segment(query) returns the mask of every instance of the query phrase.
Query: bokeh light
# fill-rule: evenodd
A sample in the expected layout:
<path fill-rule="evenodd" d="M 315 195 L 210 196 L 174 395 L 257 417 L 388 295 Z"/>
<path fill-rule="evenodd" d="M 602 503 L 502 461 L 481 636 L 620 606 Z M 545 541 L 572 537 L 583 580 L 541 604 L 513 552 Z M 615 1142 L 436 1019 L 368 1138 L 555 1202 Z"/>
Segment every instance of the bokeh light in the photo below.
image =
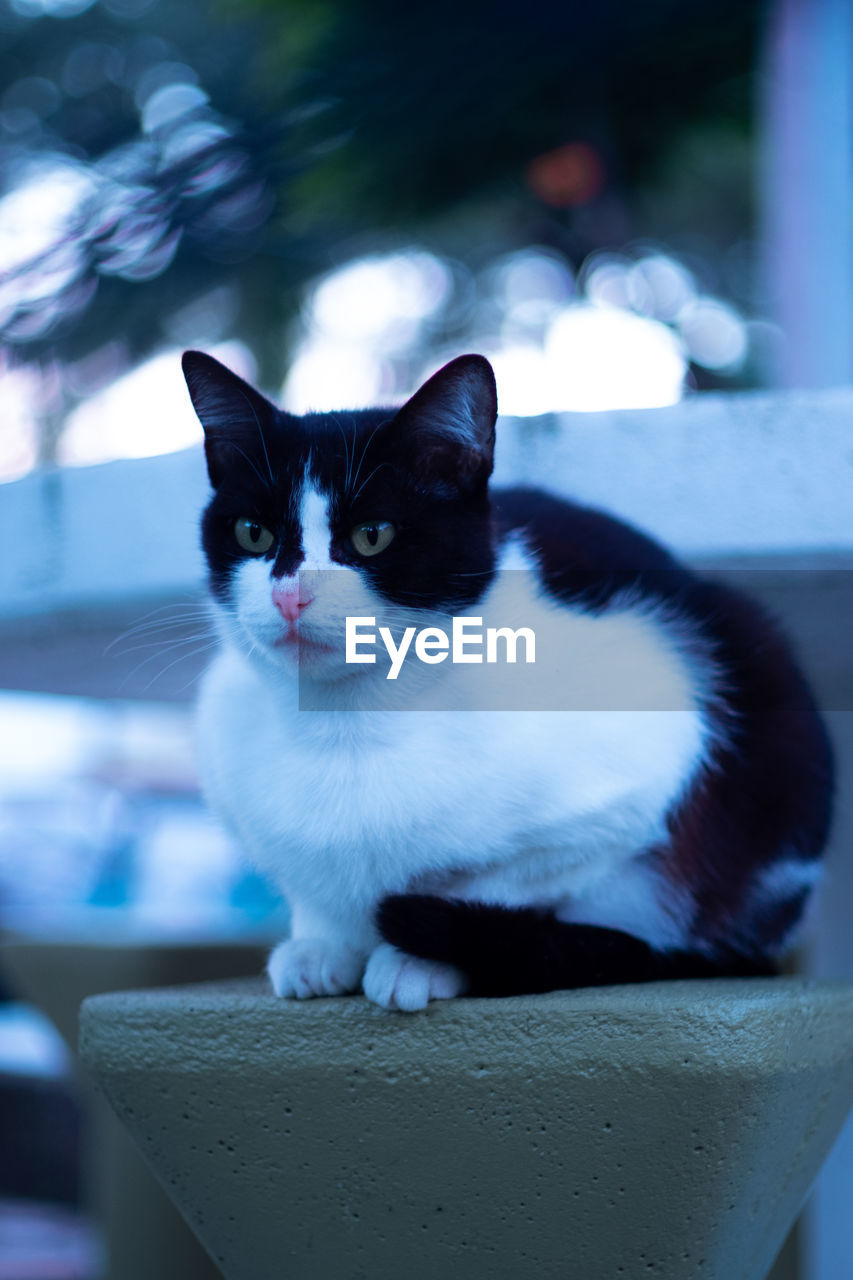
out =
<path fill-rule="evenodd" d="M 58 461 L 64 465 L 88 465 L 120 458 L 138 458 L 177 451 L 201 441 L 203 432 L 186 393 L 180 365 L 180 349 L 169 349 L 136 367 L 84 402 L 68 416 L 58 449 Z M 212 354 L 249 380 L 255 376 L 254 362 L 246 347 L 238 343 L 225 343 L 212 348 Z"/>
<path fill-rule="evenodd" d="M 716 299 L 704 297 L 699 297 L 685 305 L 677 315 L 677 325 L 691 359 L 708 369 L 733 372 L 742 367 L 748 351 L 748 332 L 745 324 L 734 308 Z"/>
<path fill-rule="evenodd" d="M 0 433 L 0 481 L 14 480 L 25 474 L 36 465 L 39 447 L 37 423 L 42 401 L 42 385 L 38 370 L 31 366 L 14 367 L 8 365 L 0 354 L 0 398 L 3 404 L 3 427 Z"/>
<path fill-rule="evenodd" d="M 395 398 L 396 385 L 390 363 L 392 356 L 413 352 L 420 343 L 424 324 L 447 304 L 453 286 L 450 267 L 433 254 L 414 248 L 402 252 L 367 257 L 350 263 L 324 277 L 310 289 L 303 311 L 303 335 L 296 345 L 282 393 L 284 407 L 294 413 L 372 406 Z"/>
<path fill-rule="evenodd" d="M 680 343 L 670 328 L 656 321 L 616 308 L 585 303 L 568 308 L 560 314 L 549 331 L 545 350 L 553 381 L 555 409 L 590 410 L 658 407 L 675 403 L 681 398 L 687 365 Z"/>
<path fill-rule="evenodd" d="M 586 203 L 596 198 L 604 188 L 605 172 L 603 160 L 598 151 L 587 142 L 575 141 L 563 145 L 539 156 L 528 167 L 526 177 L 529 186 L 536 196 L 546 204 L 559 208 L 569 208 Z"/>
<path fill-rule="evenodd" d="M 694 302 L 696 290 L 688 270 L 661 252 L 634 258 L 624 254 L 594 255 L 580 270 L 581 297 L 570 264 L 552 250 L 533 246 L 497 257 L 482 268 L 475 283 L 477 300 L 459 324 L 446 323 L 455 306 L 453 273 L 433 255 L 419 250 L 362 259 L 326 276 L 307 296 L 291 369 L 284 386 L 284 406 L 292 412 L 362 407 L 402 401 L 444 360 L 464 350 L 479 350 L 491 359 L 497 375 L 501 412 L 520 417 L 557 411 L 652 407 L 675 403 L 683 395 L 688 365 L 684 341 L 670 321 Z M 427 319 L 437 334 L 454 332 L 423 359 L 423 324 Z"/>
<path fill-rule="evenodd" d="M 417 245 L 352 260 L 314 282 L 307 290 L 281 395 L 284 408 L 296 413 L 399 404 L 444 360 L 469 349 L 483 352 L 495 365 L 502 413 L 521 417 L 553 412 L 657 407 L 678 402 L 688 386 L 689 363 L 725 375 L 741 369 L 750 352 L 750 326 L 732 305 L 700 292 L 692 271 L 668 251 L 647 247 L 590 255 L 575 272 L 563 256 L 541 245 L 522 248 L 489 259 L 476 272 Z M 69 466 L 174 451 L 199 441 L 200 429 L 186 402 L 178 368 L 178 348 L 169 348 L 130 372 L 119 340 L 62 371 L 65 395 L 74 406 L 59 437 L 56 461 Z M 27 300 L 34 323 L 42 314 L 43 296 L 75 279 L 73 238 L 67 262 L 53 245 L 56 233 L 87 199 L 89 177 L 71 166 L 40 172 L 0 204 L 0 224 L 10 231 L 5 250 L 9 263 L 43 252 L 45 268 L 31 277 L 31 295 L 17 281 L 13 306 Z M 146 195 L 118 166 L 107 233 L 100 240 L 100 270 L 141 280 L 156 275 L 175 251 L 178 235 L 158 214 L 144 215 Z M 234 290 L 223 287 L 180 307 L 163 325 L 176 344 L 207 346 L 249 379 L 254 371 L 250 353 L 239 343 L 225 343 L 239 316 Z M 14 479 L 36 464 L 38 453 L 38 417 L 44 417 L 45 380 L 9 365 L 0 374 L 12 408 L 0 461 L 0 479 Z M 199 142 L 196 130 L 222 132 L 215 121 L 194 118 L 197 88 L 177 80 L 157 84 L 150 94 L 190 93 L 189 119 L 169 135 L 173 142 L 186 133 L 190 149 Z M 216 166 L 240 166 L 239 152 L 217 158 Z M 49 216 L 43 214 L 42 193 L 55 193 Z M 43 220 L 28 217 L 31 200 L 41 208 Z M 204 184 L 206 169 L 201 166 L 194 179 Z"/>
<path fill-rule="evenodd" d="M 444 303 L 449 291 L 449 273 L 447 267 L 434 255 L 420 250 L 358 260 L 329 275 L 314 288 L 307 305 L 310 322 L 330 338 L 351 341 L 380 341 L 385 348 L 395 345 L 409 346 L 419 330 L 420 323 L 433 314 Z"/>
<path fill-rule="evenodd" d="M 541 332 L 554 315 L 572 298 L 575 290 L 573 275 L 565 259 L 555 253 L 535 247 L 514 252 L 499 260 L 495 265 L 492 276 L 495 299 L 504 311 L 506 332 L 510 334 L 517 331 Z"/>
<path fill-rule="evenodd" d="M 320 338 L 306 343 L 298 350 L 282 390 L 282 402 L 285 409 L 296 414 L 339 409 L 356 409 L 374 406 L 383 401 L 383 392 L 388 391 L 390 400 L 393 395 L 384 363 L 375 353 L 359 349 L 355 344 L 338 343 Z"/>
<path fill-rule="evenodd" d="M 585 296 L 593 303 L 646 313 L 651 310 L 651 298 L 648 283 L 642 274 L 637 271 L 634 261 L 627 254 L 607 252 L 593 253 L 583 263 L 580 274 L 580 282 Z"/>
<path fill-rule="evenodd" d="M 7 306 L 11 300 L 12 280 L 3 276 L 62 247 L 62 242 L 69 234 L 74 216 L 93 189 L 93 181 L 82 167 L 72 163 L 52 161 L 35 161 L 21 171 L 18 184 L 0 200 L 0 283 Z M 28 282 L 28 297 L 42 297 L 52 291 L 53 282 L 44 275 L 43 263 L 37 277 Z"/>
<path fill-rule="evenodd" d="M 627 294 L 634 308 L 648 313 L 656 319 L 666 322 L 674 322 L 682 309 L 692 301 L 696 294 L 695 281 L 687 268 L 672 257 L 662 253 L 654 253 L 643 257 L 627 268 Z"/>
<path fill-rule="evenodd" d="M 271 211 L 271 196 L 229 123 L 214 110 L 194 68 L 164 55 L 169 49 L 164 41 L 151 40 L 122 48 L 104 42 L 84 41 L 69 52 L 55 82 L 39 76 L 23 77 L 11 86 L 0 105 L 0 126 L 8 133 L 41 126 L 40 115 L 49 116 L 62 94 L 83 99 L 109 85 L 135 104 L 139 118 L 138 136 L 91 159 L 78 147 L 79 159 L 58 153 L 46 131 L 25 138 L 3 155 L 5 193 L 0 200 L 0 326 L 7 341 L 24 347 L 33 340 L 68 334 L 71 320 L 85 309 L 96 294 L 101 276 L 134 283 L 151 282 L 169 270 L 187 233 L 196 252 L 215 239 L 220 255 L 239 253 Z"/>
<path fill-rule="evenodd" d="M 56 18 L 71 18 L 83 13 L 94 5 L 95 0 L 10 0 L 10 8 L 16 13 L 24 17 L 30 18 L 44 16 L 50 16 Z"/>
<path fill-rule="evenodd" d="M 509 345 L 490 354 L 498 387 L 500 411 L 511 416 L 531 416 L 550 412 L 555 409 L 551 367 L 540 345 Z"/>

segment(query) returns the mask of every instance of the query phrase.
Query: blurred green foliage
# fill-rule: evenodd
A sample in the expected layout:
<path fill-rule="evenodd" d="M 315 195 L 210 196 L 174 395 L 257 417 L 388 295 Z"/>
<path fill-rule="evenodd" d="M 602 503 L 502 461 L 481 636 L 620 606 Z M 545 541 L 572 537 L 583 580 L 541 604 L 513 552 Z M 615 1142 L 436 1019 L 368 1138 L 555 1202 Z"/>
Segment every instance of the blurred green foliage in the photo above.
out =
<path fill-rule="evenodd" d="M 254 347 L 268 382 L 281 378 L 285 328 L 304 282 L 362 250 L 415 238 L 463 257 L 530 242 L 547 243 L 573 259 L 632 237 L 690 230 L 722 245 L 749 232 L 748 178 L 751 81 L 764 6 L 754 0 L 599 0 L 596 5 L 535 0 L 440 0 L 402 4 L 381 0 L 108 0 L 36 15 L 36 0 L 0 0 L 0 196 L 24 181 L 33 163 L 62 158 L 98 178 L 93 193 L 65 232 L 80 260 L 74 288 L 40 316 L 37 303 L 6 324 L 4 337 L 31 358 L 75 360 L 119 335 L 133 357 L 187 334 L 186 305 L 210 297 L 211 314 L 195 322 L 200 340 L 226 327 Z M 589 144 L 601 162 L 604 183 L 586 200 L 565 208 L 544 202 L 530 189 L 529 166 L 537 157 L 574 140 Z M 210 102 L 146 132 L 140 123 L 157 87 L 194 82 Z M 123 269 L 115 245 L 139 236 L 140 221 L 167 246 L 162 268 Z M 116 224 L 108 198 L 118 171 L 125 190 L 124 224 Z M 196 128 L 196 151 L 175 144 L 188 124 Z M 708 162 L 708 136 L 721 151 L 716 168 Z"/>
<path fill-rule="evenodd" d="M 272 102 L 305 112 L 296 148 L 314 159 L 299 187 L 301 211 L 324 217 L 330 206 L 345 199 L 348 215 L 372 225 L 399 225 L 445 213 L 476 194 L 520 185 L 526 165 L 536 156 L 573 138 L 584 138 L 602 148 L 613 184 L 629 189 L 647 177 L 678 135 L 693 123 L 717 114 L 746 125 L 749 103 L 745 82 L 732 93 L 732 81 L 744 80 L 754 63 L 761 5 L 752 0 L 655 0 L 641 5 L 624 0 L 601 0 L 597 5 L 530 0 L 523 5 L 505 0 L 442 0 L 402 4 L 381 0 L 355 0 L 351 3 L 308 0 L 221 0 L 223 12 L 258 13 L 269 23 L 270 40 L 261 51 L 259 91 Z"/>

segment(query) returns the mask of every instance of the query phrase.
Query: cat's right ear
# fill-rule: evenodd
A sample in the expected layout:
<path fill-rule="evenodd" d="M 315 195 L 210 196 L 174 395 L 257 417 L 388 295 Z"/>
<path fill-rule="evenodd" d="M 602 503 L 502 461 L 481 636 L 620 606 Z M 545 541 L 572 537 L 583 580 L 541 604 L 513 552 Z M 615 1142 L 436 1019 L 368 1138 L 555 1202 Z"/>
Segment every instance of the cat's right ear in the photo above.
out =
<path fill-rule="evenodd" d="M 190 350 L 183 354 L 182 367 L 193 406 L 205 432 L 205 453 L 210 481 L 214 488 L 218 487 L 227 471 L 238 465 L 241 458 L 255 468 L 261 476 L 271 475 L 266 441 L 278 410 L 267 399 L 216 359 L 204 353 Z"/>
<path fill-rule="evenodd" d="M 497 397 L 494 373 L 490 364 L 483 356 L 470 354 L 457 357 L 432 376 L 395 415 L 394 430 L 404 447 L 410 469 L 425 482 L 464 491 L 485 484 L 492 470 L 497 412 Z"/>

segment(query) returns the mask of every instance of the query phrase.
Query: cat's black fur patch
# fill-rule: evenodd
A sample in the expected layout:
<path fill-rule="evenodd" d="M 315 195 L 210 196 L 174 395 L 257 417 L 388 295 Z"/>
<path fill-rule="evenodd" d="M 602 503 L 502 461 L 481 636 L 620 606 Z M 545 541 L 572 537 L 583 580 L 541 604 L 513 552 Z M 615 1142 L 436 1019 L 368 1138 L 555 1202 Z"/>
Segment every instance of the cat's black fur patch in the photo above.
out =
<path fill-rule="evenodd" d="M 685 978 L 769 976 L 776 972 L 771 961 L 728 951 L 713 959 L 686 951 L 657 952 L 645 942 L 625 932 L 593 925 L 562 923 L 549 913 L 529 908 L 511 908 L 480 903 L 450 900 L 428 895 L 392 895 L 385 898 L 377 911 L 377 924 L 385 940 L 414 956 L 455 966 L 469 977 L 469 996 L 506 996 L 573 988 Z"/>
<path fill-rule="evenodd" d="M 603 513 L 530 490 L 516 490 L 494 496 L 501 529 L 521 529 L 540 566 L 543 583 L 557 598 L 598 612 L 624 591 L 655 600 L 690 623 L 708 645 L 723 696 L 709 701 L 706 710 L 717 736 L 710 762 L 669 816 L 670 841 L 656 853 L 659 870 L 677 887 L 685 888 L 696 902 L 692 930 L 697 946 L 710 955 L 733 945 L 749 953 L 779 951 L 801 913 L 808 895 L 797 885 L 787 895 L 763 897 L 749 892 L 756 874 L 783 860 L 807 862 L 820 856 L 828 837 L 834 789 L 834 763 L 829 738 L 804 677 L 776 624 L 758 604 L 727 585 L 696 576 L 645 535 Z"/>

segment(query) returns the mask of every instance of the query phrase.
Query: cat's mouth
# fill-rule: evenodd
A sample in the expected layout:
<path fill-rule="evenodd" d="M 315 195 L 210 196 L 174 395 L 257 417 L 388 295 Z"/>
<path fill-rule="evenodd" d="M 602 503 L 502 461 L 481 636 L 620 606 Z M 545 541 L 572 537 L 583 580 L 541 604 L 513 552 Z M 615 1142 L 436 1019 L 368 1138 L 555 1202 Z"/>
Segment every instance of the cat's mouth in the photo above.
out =
<path fill-rule="evenodd" d="M 329 654 L 335 651 L 333 646 L 308 635 L 292 626 L 285 631 L 273 642 L 273 648 L 286 651 L 311 655 Z"/>

